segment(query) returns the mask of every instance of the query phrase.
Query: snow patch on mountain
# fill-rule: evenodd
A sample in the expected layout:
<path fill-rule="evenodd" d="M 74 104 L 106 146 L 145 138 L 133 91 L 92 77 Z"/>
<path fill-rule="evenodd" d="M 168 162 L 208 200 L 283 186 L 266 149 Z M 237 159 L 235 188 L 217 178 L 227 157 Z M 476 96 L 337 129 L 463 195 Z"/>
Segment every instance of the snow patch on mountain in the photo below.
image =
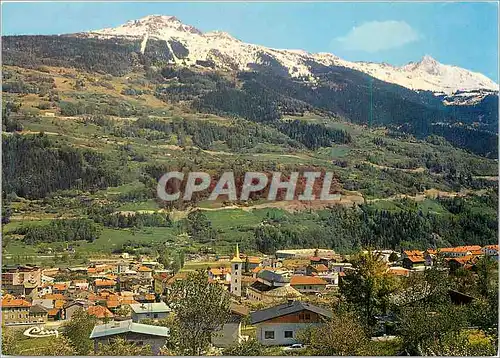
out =
<path fill-rule="evenodd" d="M 135 39 L 140 38 L 144 40 L 140 49 L 143 53 L 148 38 L 168 41 L 173 40 L 178 41 L 189 50 L 189 57 L 181 60 L 188 65 L 195 65 L 197 60 L 211 60 L 220 68 L 244 70 L 250 70 L 252 64 L 262 64 L 262 57 L 272 58 L 287 69 L 290 76 L 315 81 L 310 66 L 311 61 L 328 66 L 341 66 L 360 71 L 385 82 L 393 83 L 414 90 L 422 90 L 440 93 L 450 96 L 456 93 L 470 92 L 474 94 L 492 91 L 498 91 L 498 85 L 484 75 L 454 66 L 441 64 L 430 56 L 424 56 L 420 62 L 412 63 L 399 67 L 383 63 L 357 62 L 346 61 L 330 53 L 323 53 L 311 54 L 302 50 L 273 49 L 258 45 L 245 43 L 222 31 L 215 31 L 204 33 L 192 26 L 184 24 L 173 16 L 151 15 L 137 20 L 133 20 L 114 28 L 108 28 L 88 32 L 80 35 L 102 38 L 122 37 Z M 176 62 L 182 61 L 174 57 Z"/>

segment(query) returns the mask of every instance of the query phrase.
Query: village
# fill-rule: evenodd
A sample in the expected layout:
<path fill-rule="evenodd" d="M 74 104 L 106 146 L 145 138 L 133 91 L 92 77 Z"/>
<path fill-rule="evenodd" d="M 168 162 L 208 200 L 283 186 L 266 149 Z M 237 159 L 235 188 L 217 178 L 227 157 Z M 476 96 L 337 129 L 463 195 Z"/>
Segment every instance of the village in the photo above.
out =
<path fill-rule="evenodd" d="M 167 270 L 152 257 L 131 258 L 126 253 L 103 259 L 92 259 L 87 266 L 69 266 L 65 268 L 52 268 L 27 265 L 4 266 L 2 272 L 2 321 L 4 326 L 25 331 L 37 326 L 42 331 L 64 329 L 65 322 L 69 322 L 79 309 L 98 319 L 89 338 L 96 344 L 107 344 L 118 336 L 132 343 L 150 344 L 153 354 L 158 354 L 169 338 L 170 328 L 151 324 L 166 318 L 176 312 L 164 301 L 172 285 L 189 277 L 190 271 L 181 269 L 178 273 Z M 214 331 L 211 340 L 212 349 L 223 349 L 253 338 L 264 346 L 279 346 L 286 350 L 302 349 L 298 331 L 309 325 L 320 325 L 332 317 L 332 311 L 316 303 L 337 293 L 342 280 L 354 269 L 348 255 L 340 255 L 328 249 L 301 249 L 279 250 L 272 256 L 252 256 L 240 253 L 237 245 L 233 257 L 220 257 L 207 263 L 206 272 L 208 283 L 221 286 L 230 299 L 230 315 L 225 324 Z M 405 250 L 401 252 L 390 250 L 373 250 L 363 252 L 374 255 L 385 264 L 387 274 L 397 277 L 411 277 L 433 267 L 438 259 L 444 263 L 444 267 L 451 272 L 458 269 L 472 270 L 479 259 L 486 256 L 498 262 L 498 245 L 466 246 L 424 250 Z M 474 298 L 459 292 L 451 292 L 453 301 L 468 302 Z M 382 328 L 378 335 L 388 337 L 391 333 Z"/>

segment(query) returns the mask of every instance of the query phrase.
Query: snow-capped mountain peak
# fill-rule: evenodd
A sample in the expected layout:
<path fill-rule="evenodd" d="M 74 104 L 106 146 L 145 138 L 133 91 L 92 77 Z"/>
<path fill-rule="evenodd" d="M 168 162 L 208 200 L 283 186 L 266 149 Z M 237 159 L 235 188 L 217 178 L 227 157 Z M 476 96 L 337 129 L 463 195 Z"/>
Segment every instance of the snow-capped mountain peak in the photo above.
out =
<path fill-rule="evenodd" d="M 181 34 L 191 34 L 202 35 L 201 31 L 192 26 L 184 24 L 174 16 L 156 15 L 149 15 L 140 19 L 128 21 L 127 23 L 114 28 L 107 28 L 100 30 L 89 32 L 92 33 L 111 36 L 140 37 L 147 35 L 160 38 L 163 37 L 178 36 Z"/>
<path fill-rule="evenodd" d="M 420 62 L 412 62 L 399 68 L 385 63 L 355 62 L 346 61 L 330 53 L 311 54 L 302 50 L 288 50 L 267 48 L 263 46 L 245 43 L 222 31 L 215 31 L 204 33 L 192 26 L 184 24 L 174 16 L 156 15 L 150 15 L 140 19 L 130 21 L 118 27 L 92 31 L 79 35 L 103 38 L 123 37 L 141 39 L 141 53 L 146 48 L 148 39 L 154 39 L 167 41 L 174 40 L 180 43 L 188 50 L 189 54 L 181 60 L 174 56 L 174 62 L 189 65 L 195 64 L 199 61 L 211 61 L 218 67 L 224 69 L 251 70 L 254 64 L 270 63 L 270 59 L 287 69 L 290 76 L 314 79 L 311 63 L 317 63 L 327 66 L 342 66 L 366 73 L 380 80 L 402 86 L 414 90 L 424 90 L 436 93 L 449 95 L 466 92 L 477 93 L 481 91 L 498 91 L 498 85 L 484 75 L 461 68 L 440 63 L 429 55 L 425 55 Z"/>

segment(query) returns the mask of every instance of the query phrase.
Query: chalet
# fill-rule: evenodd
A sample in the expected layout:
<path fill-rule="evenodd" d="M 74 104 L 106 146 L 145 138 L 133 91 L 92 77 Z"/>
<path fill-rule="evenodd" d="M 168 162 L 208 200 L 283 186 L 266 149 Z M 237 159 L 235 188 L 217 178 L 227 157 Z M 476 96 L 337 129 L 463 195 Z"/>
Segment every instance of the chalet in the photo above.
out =
<path fill-rule="evenodd" d="M 54 304 L 55 300 L 44 298 L 36 298 L 32 300 L 31 304 L 34 305 L 40 305 L 46 308 L 46 309 L 50 309 L 54 308 Z"/>
<path fill-rule="evenodd" d="M 404 268 L 409 269 L 414 269 L 418 267 L 424 267 L 426 262 L 425 258 L 422 256 L 407 256 L 403 258 L 403 262 L 402 263 Z"/>
<path fill-rule="evenodd" d="M 464 268 L 471 267 L 476 263 L 477 259 L 477 257 L 472 255 L 467 255 L 469 256 L 456 257 L 450 258 L 446 258 L 445 260 L 450 270 L 450 271 L 454 271 L 459 268 L 464 267 Z"/>
<path fill-rule="evenodd" d="M 166 318 L 172 310 L 163 302 L 157 303 L 143 303 L 129 304 L 132 311 L 132 322 L 139 322 L 144 319 L 151 319 L 156 320 Z"/>
<path fill-rule="evenodd" d="M 243 338 L 241 334 L 241 325 L 243 318 L 247 316 L 249 312 L 245 306 L 234 304 L 236 303 L 231 303 L 230 307 L 231 313 L 228 319 L 221 329 L 214 331 L 212 335 L 211 340 L 212 344 L 217 347 L 228 347 L 242 342 Z"/>
<path fill-rule="evenodd" d="M 259 311 L 253 312 L 250 315 L 251 324 L 256 326 L 256 338 L 262 344 L 267 346 L 276 345 L 289 345 L 297 343 L 297 333 L 307 327 L 322 324 L 328 319 L 332 317 L 332 313 L 326 309 L 303 302 L 290 300 L 286 303 Z"/>
<path fill-rule="evenodd" d="M 410 257 L 423 257 L 424 253 L 423 251 L 417 250 L 404 250 L 402 253 L 401 257 L 404 259 Z"/>
<path fill-rule="evenodd" d="M 291 277 L 290 286 L 298 291 L 303 294 L 308 293 L 318 293 L 324 291 L 326 288 L 327 282 L 322 278 L 314 276 L 303 276 L 295 275 Z"/>
<path fill-rule="evenodd" d="M 90 338 L 94 343 L 94 350 L 97 351 L 99 342 L 101 344 L 108 344 L 113 339 L 117 337 L 123 338 L 129 342 L 139 345 L 147 345 L 151 346 L 153 354 L 157 355 L 160 353 L 160 349 L 164 346 L 170 334 L 169 328 L 144 324 L 136 323 L 131 320 L 126 320 L 119 322 L 112 322 L 105 324 L 95 326 L 91 333 Z"/>

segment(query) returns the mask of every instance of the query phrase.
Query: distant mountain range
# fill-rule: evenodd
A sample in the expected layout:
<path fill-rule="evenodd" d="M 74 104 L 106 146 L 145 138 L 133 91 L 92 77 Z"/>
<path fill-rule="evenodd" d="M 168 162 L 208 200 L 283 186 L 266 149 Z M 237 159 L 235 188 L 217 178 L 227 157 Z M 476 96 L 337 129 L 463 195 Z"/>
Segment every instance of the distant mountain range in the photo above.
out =
<path fill-rule="evenodd" d="M 314 64 L 325 66 L 339 66 L 360 71 L 383 81 L 400 85 L 409 89 L 429 91 L 444 96 L 445 103 L 461 104 L 468 103 L 467 99 L 479 100 L 489 93 L 498 91 L 498 85 L 482 74 L 454 66 L 441 64 L 430 56 L 424 56 L 420 62 L 412 63 L 399 67 L 383 63 L 357 62 L 346 61 L 330 53 L 321 53 L 313 54 L 300 50 L 271 49 L 267 47 L 243 42 L 224 32 L 217 31 L 204 33 L 190 25 L 186 25 L 173 16 L 150 15 L 137 20 L 133 20 L 114 28 L 109 28 L 77 34 L 79 36 L 110 38 L 142 39 L 142 52 L 144 52 L 148 39 L 166 40 L 169 44 L 172 40 L 177 46 L 181 46 L 186 50 L 179 56 L 174 55 L 170 61 L 171 63 L 191 65 L 208 61 L 216 67 L 244 71 L 254 69 L 256 65 L 261 65 L 274 61 L 282 67 L 291 77 L 300 78 L 312 82 L 316 80 L 312 68 Z M 449 95 L 458 95 L 462 97 L 457 100 L 452 99 Z"/>
<path fill-rule="evenodd" d="M 443 65 L 426 55 L 420 62 L 397 67 L 382 63 L 350 62 L 328 53 L 312 54 L 304 51 L 273 49 L 240 41 L 226 33 L 217 31 L 204 33 L 172 16 L 150 15 L 114 28 L 62 35 L 49 35 L 3 36 L 2 43 L 3 64 L 36 69 L 42 66 L 68 67 L 115 76 L 124 76 L 134 72 L 154 88 L 154 96 L 168 103 L 182 101 L 201 113 L 213 113 L 218 115 L 244 118 L 256 122 L 279 124 L 283 116 L 303 116 L 310 113 L 370 126 L 384 126 L 397 133 L 423 138 L 433 135 L 443 137 L 454 145 L 488 157 L 498 157 L 498 85 L 484 75 L 453 66 Z"/>

